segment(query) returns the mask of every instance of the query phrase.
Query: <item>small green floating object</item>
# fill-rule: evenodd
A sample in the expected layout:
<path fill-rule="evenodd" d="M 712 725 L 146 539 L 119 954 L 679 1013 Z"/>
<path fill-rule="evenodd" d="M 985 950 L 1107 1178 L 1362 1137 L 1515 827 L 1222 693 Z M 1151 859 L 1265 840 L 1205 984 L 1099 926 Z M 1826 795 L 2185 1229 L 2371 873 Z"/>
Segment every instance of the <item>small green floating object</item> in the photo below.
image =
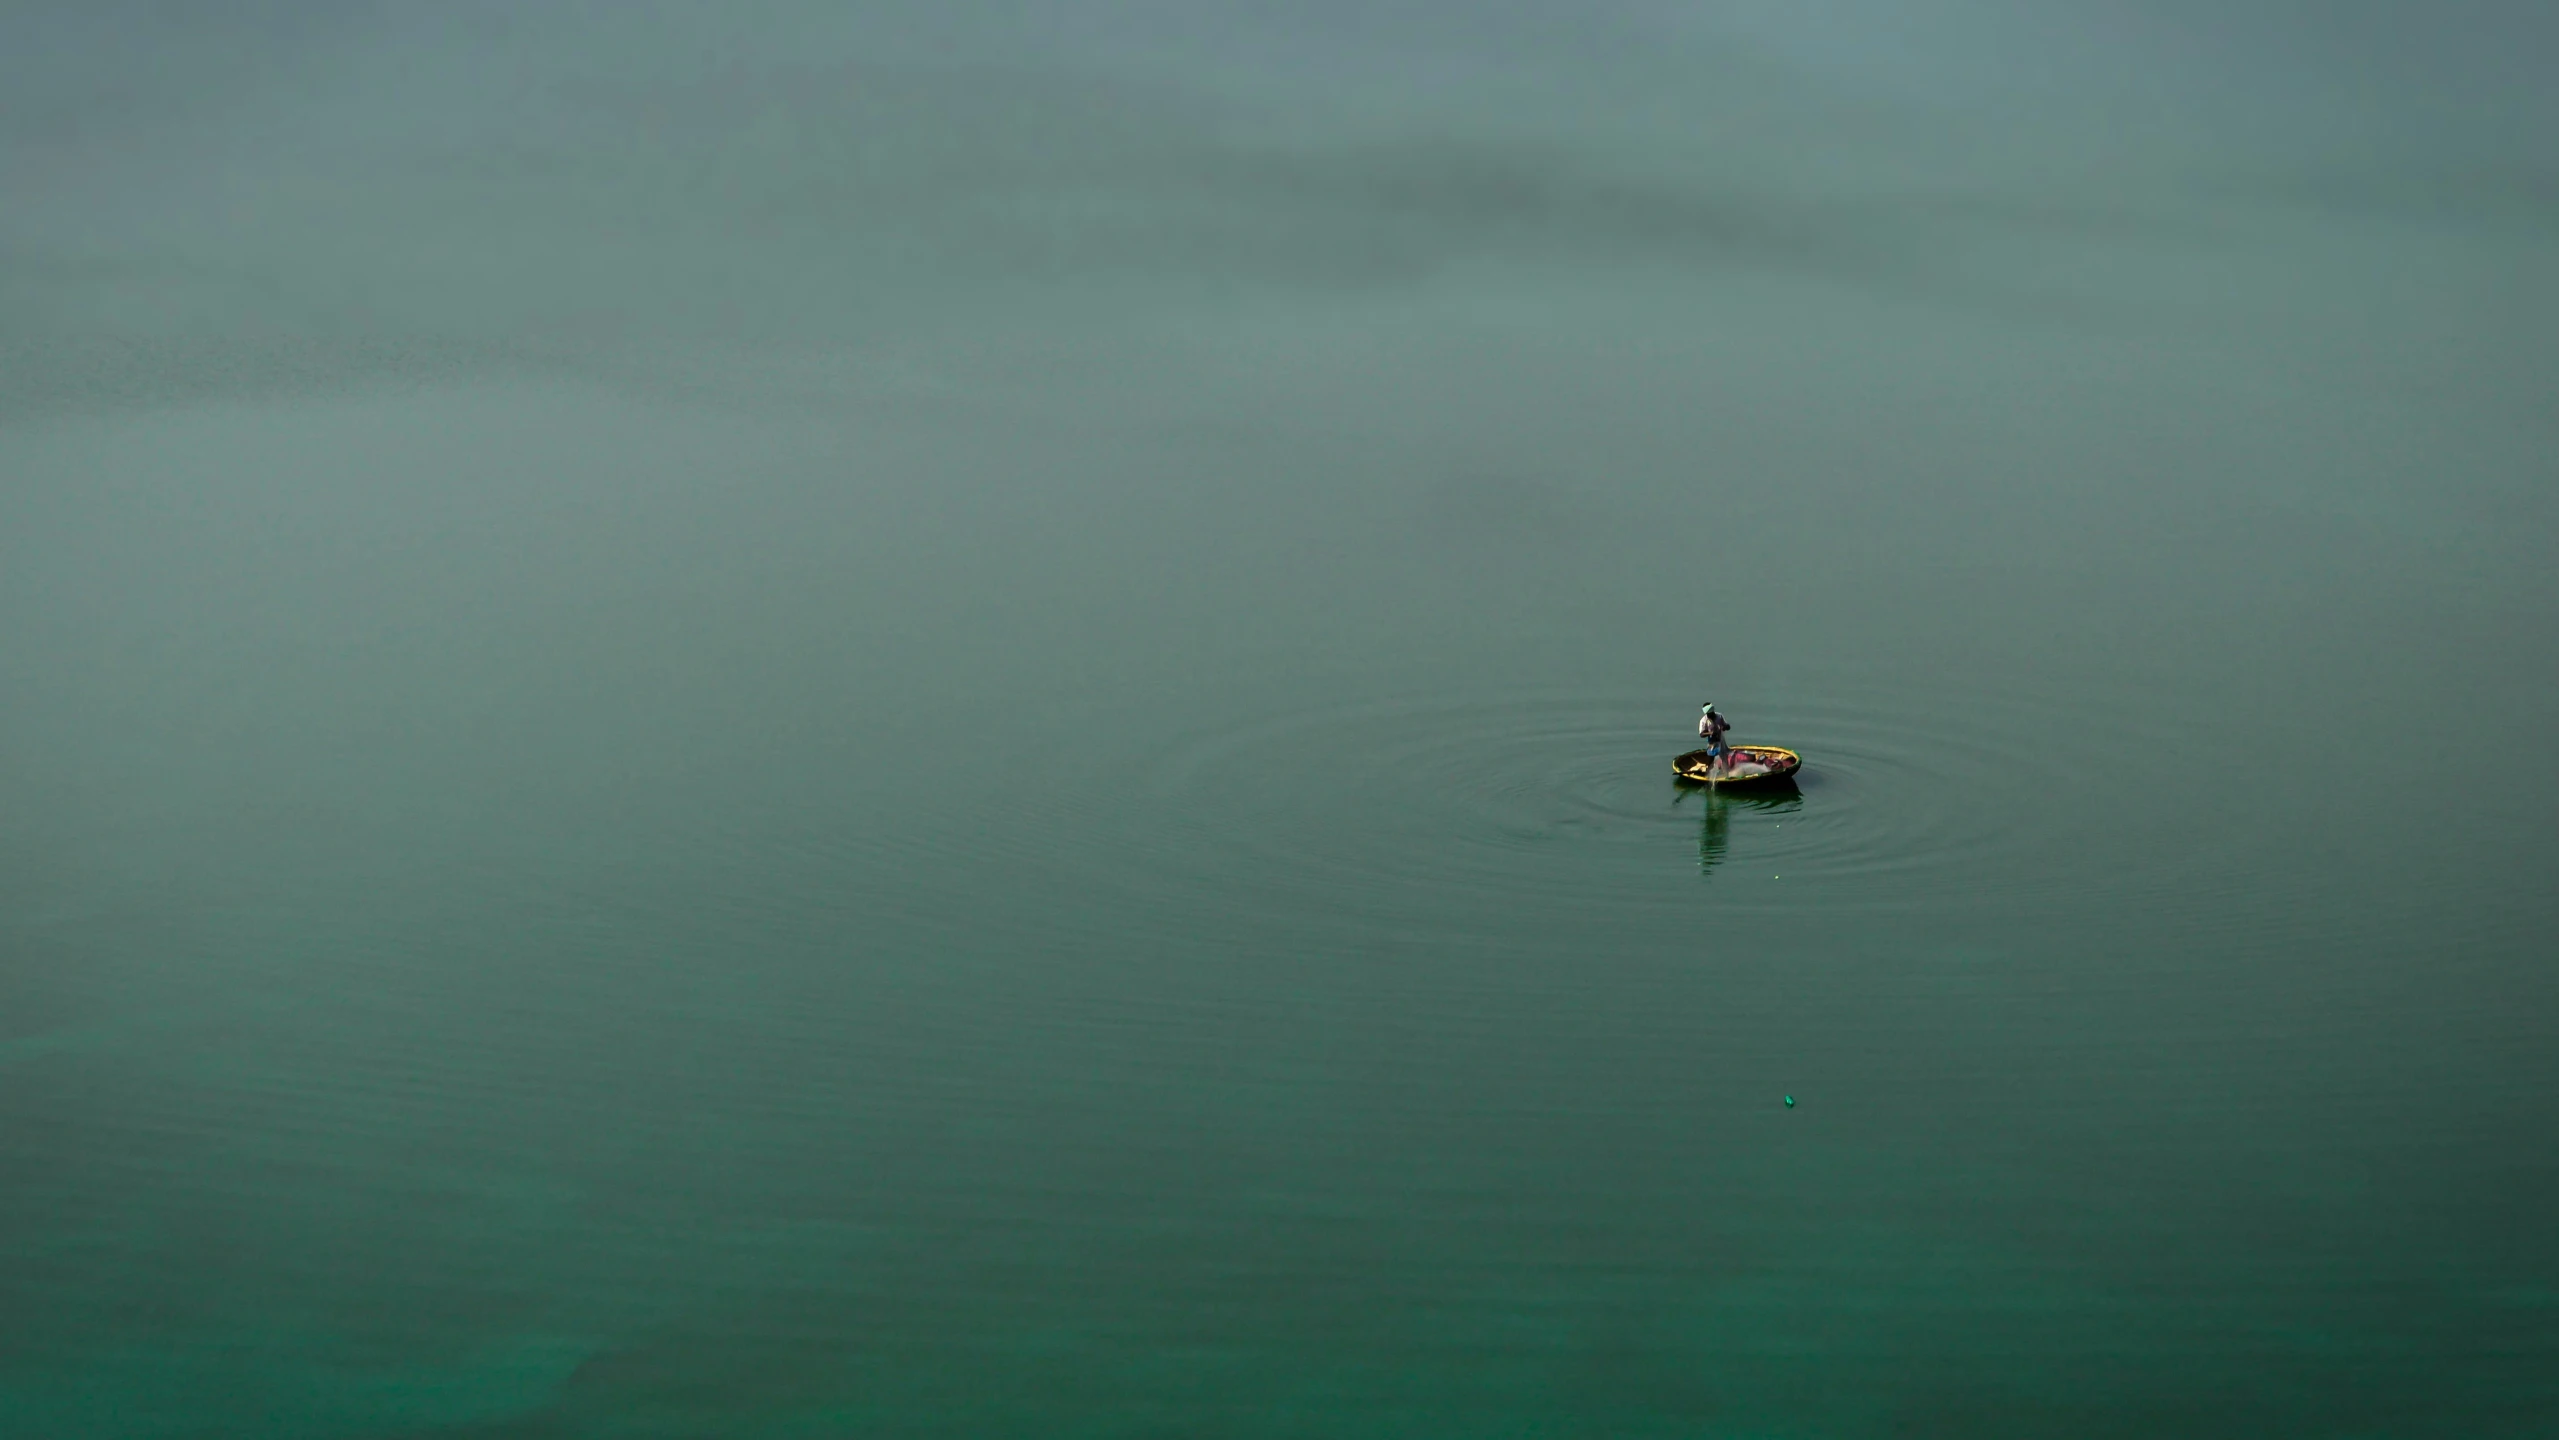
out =
<path fill-rule="evenodd" d="M 1783 1096 L 1783 1103 L 1788 1108 L 1793 1108 L 1796 1104 L 1794 1097 L 1790 1094 Z"/>

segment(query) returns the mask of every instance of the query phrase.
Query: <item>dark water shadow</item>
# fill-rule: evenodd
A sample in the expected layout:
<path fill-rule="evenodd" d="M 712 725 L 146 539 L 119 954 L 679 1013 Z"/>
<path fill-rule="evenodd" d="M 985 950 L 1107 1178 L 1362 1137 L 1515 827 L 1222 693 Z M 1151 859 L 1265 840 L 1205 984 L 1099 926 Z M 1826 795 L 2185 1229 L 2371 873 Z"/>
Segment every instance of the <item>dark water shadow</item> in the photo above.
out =
<path fill-rule="evenodd" d="M 1728 858 L 1732 823 L 1737 816 L 1774 816 L 1794 813 L 1803 809 L 1803 798 L 1793 778 L 1756 790 L 1728 793 L 1719 787 L 1675 778 L 1672 804 L 1675 808 L 1694 796 L 1700 801 L 1699 861 L 1701 876 L 1711 877 L 1715 869 Z"/>

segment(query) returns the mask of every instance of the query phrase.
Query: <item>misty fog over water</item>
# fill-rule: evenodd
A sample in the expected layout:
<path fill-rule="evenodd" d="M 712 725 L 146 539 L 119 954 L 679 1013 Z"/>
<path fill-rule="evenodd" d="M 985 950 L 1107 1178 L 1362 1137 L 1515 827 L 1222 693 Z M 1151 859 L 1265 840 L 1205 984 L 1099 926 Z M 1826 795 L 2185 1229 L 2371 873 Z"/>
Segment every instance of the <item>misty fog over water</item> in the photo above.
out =
<path fill-rule="evenodd" d="M 1347 4 L 32 4 L 0 24 L 0 1435 L 156 1437 L 1027 1435 L 2543 1435 L 2559 1424 L 2559 566 L 2559 15 L 2519 3 Z M 1780 794 L 1681 791 L 1669 773 L 1706 701 L 1806 765 Z"/>

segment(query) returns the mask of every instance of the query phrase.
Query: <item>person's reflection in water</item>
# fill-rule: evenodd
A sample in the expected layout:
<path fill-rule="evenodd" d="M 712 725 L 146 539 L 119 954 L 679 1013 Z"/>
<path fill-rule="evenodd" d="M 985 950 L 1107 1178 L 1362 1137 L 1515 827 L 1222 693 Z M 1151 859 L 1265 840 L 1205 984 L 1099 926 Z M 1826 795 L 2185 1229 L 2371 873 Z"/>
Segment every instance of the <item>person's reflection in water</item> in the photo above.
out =
<path fill-rule="evenodd" d="M 1704 797 L 1699 850 L 1700 874 L 1709 876 L 1725 857 L 1729 844 L 1729 803 L 1725 798 L 1710 792 Z"/>
<path fill-rule="evenodd" d="M 1696 792 L 1702 809 L 1699 839 L 1699 863 L 1701 875 L 1710 876 L 1727 857 L 1730 846 L 1732 820 L 1737 813 L 1747 811 L 1767 817 L 1773 825 L 1782 825 L 1785 817 L 1795 814 L 1802 808 L 1801 794 L 1790 791 L 1774 794 L 1728 796 L 1709 786 L 1683 783 L 1673 802 L 1675 806 L 1688 798 L 1690 792 Z"/>

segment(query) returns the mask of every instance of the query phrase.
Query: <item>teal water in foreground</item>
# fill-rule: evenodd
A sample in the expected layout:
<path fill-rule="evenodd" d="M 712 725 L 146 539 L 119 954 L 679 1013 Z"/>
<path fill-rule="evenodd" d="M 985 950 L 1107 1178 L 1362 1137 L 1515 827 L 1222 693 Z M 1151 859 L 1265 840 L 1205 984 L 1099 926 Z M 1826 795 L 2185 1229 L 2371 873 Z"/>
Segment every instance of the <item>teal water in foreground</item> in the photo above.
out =
<path fill-rule="evenodd" d="M 2324 69 L 2237 80 L 2183 54 L 2172 122 L 2128 126 L 2092 49 L 2037 53 L 2054 84 L 2007 92 L 1907 31 L 1900 62 L 1818 27 L 1527 32 L 1444 44 L 1407 8 L 1293 30 L 925 23 L 878 34 L 780 6 L 733 34 L 539 9 L 429 32 L 276 8 L 158 42 L 201 78 L 145 104 L 127 39 L 63 12 L 19 130 L 0 300 L 0 1434 L 31 1437 L 2545 1435 L 2559 1432 L 2559 529 L 2548 402 L 2559 302 L 2546 168 L 2429 110 L 2376 114 Z M 1792 794 L 1684 794 L 1669 775 L 1704 700 L 1808 762 Z"/>

